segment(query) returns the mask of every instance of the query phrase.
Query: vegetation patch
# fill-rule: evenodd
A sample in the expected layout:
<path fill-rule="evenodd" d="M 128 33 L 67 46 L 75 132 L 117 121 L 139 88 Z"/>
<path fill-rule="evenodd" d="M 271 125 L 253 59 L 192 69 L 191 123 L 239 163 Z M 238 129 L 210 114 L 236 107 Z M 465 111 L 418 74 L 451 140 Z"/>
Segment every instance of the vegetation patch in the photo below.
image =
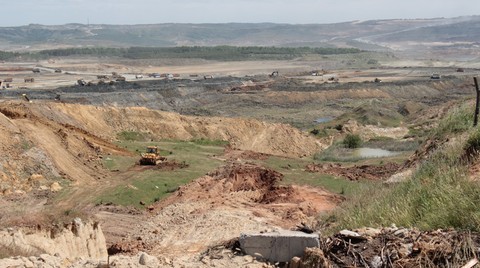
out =
<path fill-rule="evenodd" d="M 345 148 L 349 148 L 352 149 L 360 147 L 362 144 L 362 140 L 359 135 L 355 134 L 347 134 L 343 141 L 343 146 L 344 144 Z"/>
<path fill-rule="evenodd" d="M 333 193 L 336 193 L 348 196 L 355 194 L 358 190 L 359 187 L 362 187 L 363 183 L 354 182 L 323 173 L 313 173 L 305 170 L 305 166 L 312 161 L 308 159 L 294 159 L 272 156 L 264 161 L 259 162 L 269 168 L 281 172 L 284 176 L 281 184 L 289 185 L 293 184 L 298 185 L 307 185 L 325 188 L 327 190 Z"/>
<path fill-rule="evenodd" d="M 165 140 L 153 142 L 129 141 L 120 141 L 118 145 L 139 154 L 138 158 L 132 157 L 110 156 L 104 159 L 104 163 L 109 169 L 124 171 L 136 164 L 140 157 L 140 152 L 143 152 L 147 146 L 154 145 L 160 147 L 160 154 L 167 157 L 169 162 L 182 163 L 182 168 L 178 169 L 169 169 L 152 167 L 145 169 L 141 169 L 133 176 L 124 180 L 121 184 L 106 191 L 93 201 L 97 204 L 104 204 L 109 203 L 126 206 L 133 206 L 139 208 L 143 206 L 140 202 L 147 205 L 165 198 L 169 194 L 175 191 L 180 185 L 184 185 L 192 180 L 202 176 L 221 165 L 221 161 L 213 158 L 212 156 L 222 154 L 224 149 L 223 142 L 217 141 L 210 141 L 205 140 L 187 141 L 177 141 Z"/>
<path fill-rule="evenodd" d="M 346 203 L 343 210 L 339 210 L 329 217 L 336 224 L 332 229 L 384 226 L 388 226 L 394 223 L 399 226 L 416 227 L 425 230 L 443 228 L 455 228 L 480 231 L 480 212 L 477 205 L 480 200 L 480 188 L 476 182 L 470 180 L 468 174 L 468 167 L 461 157 L 465 152 L 479 147 L 479 131 L 471 127 L 471 115 L 468 110 L 465 106 L 459 109 L 455 109 L 444 119 L 440 122 L 439 127 L 432 132 L 432 137 L 437 137 L 444 141 L 455 135 L 455 139 L 438 146 L 439 149 L 432 152 L 426 161 L 421 164 L 410 180 L 386 187 L 374 187 L 366 189 L 363 193 L 355 196 Z M 463 132 L 469 136 L 464 138 Z"/>
<path fill-rule="evenodd" d="M 148 133 L 132 131 L 122 131 L 117 134 L 117 139 L 124 141 L 147 141 L 151 140 L 151 135 Z"/>

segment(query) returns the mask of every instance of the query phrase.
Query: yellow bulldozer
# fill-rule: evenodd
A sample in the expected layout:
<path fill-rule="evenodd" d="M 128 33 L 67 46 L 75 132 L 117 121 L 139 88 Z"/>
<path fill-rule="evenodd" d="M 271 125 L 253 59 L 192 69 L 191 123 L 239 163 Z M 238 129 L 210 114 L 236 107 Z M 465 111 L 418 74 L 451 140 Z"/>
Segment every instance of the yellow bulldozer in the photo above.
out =
<path fill-rule="evenodd" d="M 145 153 L 141 153 L 140 165 L 156 165 L 161 162 L 166 161 L 166 158 L 159 155 L 159 150 L 157 146 L 148 146 Z"/>

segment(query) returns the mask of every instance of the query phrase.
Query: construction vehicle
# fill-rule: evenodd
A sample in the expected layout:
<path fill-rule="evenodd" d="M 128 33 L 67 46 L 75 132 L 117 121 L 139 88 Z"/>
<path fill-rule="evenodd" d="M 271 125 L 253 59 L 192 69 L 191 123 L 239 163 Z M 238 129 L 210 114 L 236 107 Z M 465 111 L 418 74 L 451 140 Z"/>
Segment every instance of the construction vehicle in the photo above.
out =
<path fill-rule="evenodd" d="M 141 153 L 140 165 L 156 165 L 161 162 L 166 161 L 166 158 L 159 155 L 159 151 L 157 146 L 148 146 L 145 153 Z"/>
<path fill-rule="evenodd" d="M 30 103 L 32 102 L 27 95 L 28 94 L 22 94 L 22 98 L 26 101 Z"/>
<path fill-rule="evenodd" d="M 79 79 L 78 81 L 77 79 L 77 84 L 80 86 L 86 86 L 87 84 L 87 82 L 83 79 Z"/>

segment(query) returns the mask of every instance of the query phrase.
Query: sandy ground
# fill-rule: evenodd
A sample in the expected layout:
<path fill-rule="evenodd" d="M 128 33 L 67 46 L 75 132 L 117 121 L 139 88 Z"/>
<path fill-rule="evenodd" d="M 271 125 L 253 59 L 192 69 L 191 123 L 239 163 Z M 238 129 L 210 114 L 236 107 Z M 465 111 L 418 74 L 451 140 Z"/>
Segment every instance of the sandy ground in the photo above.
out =
<path fill-rule="evenodd" d="M 409 79 L 428 78 L 434 73 L 439 73 L 443 75 L 451 74 L 462 76 L 476 74 L 475 70 L 467 70 L 463 73 L 456 73 L 457 67 L 470 68 L 476 68 L 480 66 L 470 63 L 466 64 L 461 62 L 435 62 L 403 60 L 389 62 L 380 68 L 365 69 L 361 71 L 343 70 L 329 70 L 317 76 L 302 76 L 302 74 L 321 69 L 322 61 L 248 61 L 226 62 L 197 61 L 187 62 L 172 62 L 156 66 L 146 65 L 133 61 L 131 65 L 126 61 L 119 62 L 89 58 L 84 59 L 60 59 L 37 62 L 4 63 L 0 71 L 0 79 L 13 78 L 10 86 L 14 88 L 42 89 L 47 88 L 54 88 L 62 86 L 71 86 L 77 84 L 77 80 L 82 79 L 88 82 L 98 83 L 97 75 L 107 75 L 111 77 L 113 72 L 123 76 L 129 81 L 137 81 L 135 74 L 142 74 L 144 80 L 161 78 L 149 78 L 148 73 L 171 74 L 177 74 L 176 79 L 203 79 L 203 75 L 212 75 L 213 77 L 228 76 L 240 77 L 258 75 L 268 75 L 275 71 L 282 75 L 304 78 L 307 83 L 326 83 L 330 77 L 337 78 L 340 83 L 373 81 L 376 77 L 385 82 Z M 31 68 L 39 68 L 41 72 L 37 73 L 30 72 Z M 27 78 L 34 78 L 34 83 L 23 81 Z M 55 73 L 55 69 L 61 69 L 62 73 Z"/>

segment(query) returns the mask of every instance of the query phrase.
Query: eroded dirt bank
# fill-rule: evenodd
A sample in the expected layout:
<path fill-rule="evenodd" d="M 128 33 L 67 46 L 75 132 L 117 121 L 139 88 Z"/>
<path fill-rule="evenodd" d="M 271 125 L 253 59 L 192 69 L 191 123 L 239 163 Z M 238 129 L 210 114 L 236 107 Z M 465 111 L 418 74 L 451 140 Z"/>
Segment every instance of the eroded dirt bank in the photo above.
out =
<path fill-rule="evenodd" d="M 97 107 L 87 105 L 37 102 L 27 103 L 13 101 L 0 103 L 0 148 L 3 152 L 0 156 L 0 192 L 11 193 L 17 191 L 31 191 L 42 186 L 49 188 L 55 179 L 61 177 L 67 178 L 77 183 L 92 183 L 108 176 L 102 166 L 102 157 L 106 154 L 127 155 L 132 154 L 114 145 L 117 133 L 124 131 L 130 131 L 146 133 L 153 139 L 165 139 L 186 140 L 203 138 L 207 139 L 228 141 L 235 148 L 282 156 L 300 157 L 310 155 L 325 147 L 316 140 L 288 125 L 266 123 L 255 120 L 212 117 L 213 118 L 184 116 L 174 113 L 157 111 L 139 107 L 129 108 Z"/>

